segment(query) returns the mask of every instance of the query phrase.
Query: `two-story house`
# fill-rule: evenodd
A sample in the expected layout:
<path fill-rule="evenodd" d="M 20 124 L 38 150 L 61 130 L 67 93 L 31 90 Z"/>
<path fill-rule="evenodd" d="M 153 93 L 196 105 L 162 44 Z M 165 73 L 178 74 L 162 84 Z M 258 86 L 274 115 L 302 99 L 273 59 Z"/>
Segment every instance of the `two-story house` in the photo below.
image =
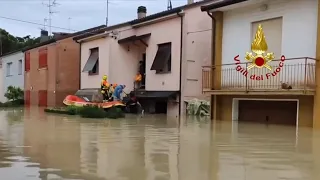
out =
<path fill-rule="evenodd" d="M 80 56 L 80 48 L 79 44 L 73 41 L 73 37 L 85 33 L 89 33 L 104 27 L 104 25 L 85 30 L 70 34 L 64 33 L 54 33 L 54 37 L 48 40 L 48 32 L 43 32 L 41 37 L 44 41 L 32 46 L 28 47 L 24 49 L 25 63 L 25 81 L 24 85 L 25 93 L 25 103 L 28 107 L 30 105 L 45 106 L 51 106 L 51 107 L 63 105 L 63 100 L 67 95 L 75 93 L 79 88 L 80 70 L 79 72 Z"/>
<path fill-rule="evenodd" d="M 81 89 L 88 88 L 100 88 L 100 83 L 102 75 L 107 75 L 110 83 L 125 84 L 127 93 L 133 91 L 139 99 L 146 112 L 153 113 L 166 113 L 171 116 L 178 116 L 184 113 L 184 101 L 193 98 L 203 98 L 201 88 L 202 79 L 201 74 L 201 66 L 206 65 L 210 65 L 210 37 L 211 19 L 199 10 L 200 5 L 210 1 L 201 1 L 147 16 L 147 10 L 145 6 L 140 6 L 137 11 L 137 19 L 127 22 L 107 27 L 99 33 L 80 36 L 73 38 L 81 44 L 81 81 L 80 85 Z M 144 75 L 140 85 L 134 85 L 135 75 L 139 72 Z"/>
<path fill-rule="evenodd" d="M 212 113 L 212 118 L 216 120 L 225 120 L 288 124 L 298 126 L 320 127 L 320 117 L 319 108 L 320 102 L 319 73 L 318 60 L 320 56 L 320 10 L 320 4 L 318 0 L 293 0 L 289 1 L 283 0 L 240 0 L 236 1 L 224 0 L 200 7 L 213 21 L 212 32 L 212 66 L 203 67 L 203 94 L 211 95 Z M 262 53 L 265 58 L 255 57 L 256 53 Z M 272 52 L 274 53 L 274 60 L 266 55 Z M 257 52 L 257 46 L 261 50 Z"/>
<path fill-rule="evenodd" d="M 4 102 L 8 100 L 4 97 L 4 94 L 9 86 L 20 87 L 23 91 L 24 87 L 24 54 L 21 50 L 17 50 L 3 55 L 0 58 L 2 62 L 2 75 L 1 73 L 2 79 L 1 77 L 2 86 L 0 92 L 2 92 L 0 96 L 1 96 L 0 101 Z"/>

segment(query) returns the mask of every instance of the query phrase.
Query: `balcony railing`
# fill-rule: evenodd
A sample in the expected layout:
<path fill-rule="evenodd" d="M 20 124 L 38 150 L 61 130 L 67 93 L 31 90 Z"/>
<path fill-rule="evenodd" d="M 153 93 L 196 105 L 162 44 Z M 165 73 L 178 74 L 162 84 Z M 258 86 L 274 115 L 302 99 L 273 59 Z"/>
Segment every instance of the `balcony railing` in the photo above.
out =
<path fill-rule="evenodd" d="M 295 58 L 274 60 L 268 63 L 271 70 L 265 67 L 261 68 L 254 67 L 249 70 L 247 69 L 252 64 L 245 62 L 236 64 L 236 63 L 211 66 L 204 66 L 202 69 L 202 86 L 203 92 L 218 91 L 272 91 L 285 89 L 300 90 L 313 90 L 315 87 L 315 65 L 316 59 L 312 58 L 305 57 L 301 58 Z"/>

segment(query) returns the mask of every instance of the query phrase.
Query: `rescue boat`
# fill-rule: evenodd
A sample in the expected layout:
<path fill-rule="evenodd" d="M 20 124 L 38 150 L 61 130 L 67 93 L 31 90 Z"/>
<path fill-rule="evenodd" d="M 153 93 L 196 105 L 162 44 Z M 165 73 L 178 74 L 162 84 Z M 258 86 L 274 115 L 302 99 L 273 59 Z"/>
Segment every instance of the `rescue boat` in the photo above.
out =
<path fill-rule="evenodd" d="M 71 106 L 71 105 L 79 107 L 90 105 L 95 105 L 100 107 L 106 109 L 113 107 L 125 107 L 126 105 L 120 101 L 101 102 L 97 103 L 98 102 L 92 102 L 94 98 L 94 96 L 100 93 L 100 89 L 81 89 L 76 92 L 75 95 L 70 95 L 66 96 L 62 103 L 66 105 L 67 106 Z"/>

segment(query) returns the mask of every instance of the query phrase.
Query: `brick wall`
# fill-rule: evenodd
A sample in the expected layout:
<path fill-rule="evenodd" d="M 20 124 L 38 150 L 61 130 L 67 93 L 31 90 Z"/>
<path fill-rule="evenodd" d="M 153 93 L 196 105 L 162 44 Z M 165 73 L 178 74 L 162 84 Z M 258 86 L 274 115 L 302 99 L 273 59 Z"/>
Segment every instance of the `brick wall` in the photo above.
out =
<path fill-rule="evenodd" d="M 28 69 L 26 64 L 25 85 L 25 99 L 30 95 L 30 105 L 34 105 L 38 106 L 40 104 L 42 107 L 45 104 L 50 107 L 63 105 L 62 102 L 66 95 L 73 94 L 79 89 L 79 85 L 80 81 L 79 76 L 80 70 L 79 66 L 80 60 L 80 45 L 72 40 L 72 38 L 68 38 L 57 42 L 53 43 L 37 48 L 25 52 L 25 56 L 30 56 L 30 64 Z"/>

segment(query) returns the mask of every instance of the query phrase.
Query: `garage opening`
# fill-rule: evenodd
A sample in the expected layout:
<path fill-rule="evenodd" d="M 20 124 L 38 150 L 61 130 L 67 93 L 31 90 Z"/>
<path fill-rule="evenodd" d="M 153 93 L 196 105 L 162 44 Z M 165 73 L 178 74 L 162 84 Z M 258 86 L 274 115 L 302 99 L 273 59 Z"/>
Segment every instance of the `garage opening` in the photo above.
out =
<path fill-rule="evenodd" d="M 238 120 L 244 122 L 252 122 L 272 124 L 292 125 L 294 126 L 296 125 L 297 117 L 297 101 L 274 101 L 254 100 L 239 100 L 238 103 Z"/>

